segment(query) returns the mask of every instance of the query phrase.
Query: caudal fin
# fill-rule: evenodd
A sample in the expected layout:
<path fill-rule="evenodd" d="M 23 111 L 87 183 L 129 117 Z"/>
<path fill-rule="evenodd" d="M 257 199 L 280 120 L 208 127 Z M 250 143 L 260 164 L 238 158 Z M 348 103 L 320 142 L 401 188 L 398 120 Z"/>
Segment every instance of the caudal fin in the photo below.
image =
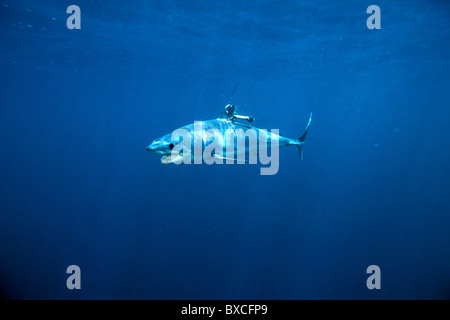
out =
<path fill-rule="evenodd" d="M 312 118 L 312 113 L 311 111 L 308 123 L 303 134 L 300 138 L 297 139 L 300 143 L 296 145 L 298 149 L 301 160 L 303 160 L 303 152 L 302 150 L 304 142 L 308 133 Z"/>

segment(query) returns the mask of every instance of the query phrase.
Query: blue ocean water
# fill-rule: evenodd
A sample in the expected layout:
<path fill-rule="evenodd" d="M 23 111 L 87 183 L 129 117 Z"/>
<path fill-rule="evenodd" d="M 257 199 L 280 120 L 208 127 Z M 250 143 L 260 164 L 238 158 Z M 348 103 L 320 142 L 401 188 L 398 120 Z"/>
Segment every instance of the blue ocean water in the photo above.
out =
<path fill-rule="evenodd" d="M 0 0 L 0 138 L 1 162 L 0 205 L 0 295 L 12 299 L 450 299 L 450 127 L 450 2 L 417 0 L 400 3 L 389 1 L 267 1 L 113 1 Z M 259 165 L 162 165 L 159 157 L 144 150 L 152 140 L 193 121 L 217 118 L 237 83 L 241 83 L 232 98 L 240 113 L 254 115 L 258 128 L 279 129 L 281 134 L 294 139 L 302 134 L 311 111 L 313 119 L 301 162 L 296 147 L 281 149 L 279 173 L 262 177 Z M 81 29 L 68 30 L 66 7 L 74 4 L 81 8 Z M 366 7 L 374 4 L 381 8 L 381 29 L 368 30 Z M 368 290 L 366 269 L 372 264 L 381 267 L 381 289 Z M 69 290 L 66 285 L 68 265 L 81 267 L 81 289 Z"/>

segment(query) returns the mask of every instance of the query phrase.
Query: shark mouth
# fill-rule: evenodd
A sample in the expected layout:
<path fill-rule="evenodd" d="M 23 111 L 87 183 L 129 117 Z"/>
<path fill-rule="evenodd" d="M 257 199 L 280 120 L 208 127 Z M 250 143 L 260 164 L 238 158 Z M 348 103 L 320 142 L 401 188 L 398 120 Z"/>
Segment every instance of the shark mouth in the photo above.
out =
<path fill-rule="evenodd" d="M 161 163 L 165 164 L 169 164 L 174 162 L 177 161 L 181 162 L 183 158 L 183 155 L 178 154 L 178 155 L 173 156 L 170 154 L 168 155 L 164 155 L 161 159 Z"/>

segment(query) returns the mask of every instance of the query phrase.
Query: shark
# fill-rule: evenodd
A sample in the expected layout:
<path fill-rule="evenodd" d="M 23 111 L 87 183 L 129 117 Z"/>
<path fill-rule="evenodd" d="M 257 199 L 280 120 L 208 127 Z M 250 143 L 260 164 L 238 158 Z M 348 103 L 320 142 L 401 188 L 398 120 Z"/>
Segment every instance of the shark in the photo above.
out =
<path fill-rule="evenodd" d="M 231 118 L 224 117 L 203 121 L 195 121 L 157 139 L 147 146 L 146 150 L 152 153 L 162 155 L 161 162 L 165 164 L 193 163 L 198 164 L 204 162 L 208 164 L 217 163 L 246 163 L 255 164 L 259 155 L 260 163 L 269 164 L 268 150 L 277 161 L 279 147 L 296 146 L 301 159 L 303 159 L 303 147 L 312 121 L 312 113 L 310 113 L 308 122 L 302 135 L 298 138 L 289 138 L 279 135 L 278 130 L 273 129 L 269 131 L 255 127 L 249 124 L 236 121 Z"/>

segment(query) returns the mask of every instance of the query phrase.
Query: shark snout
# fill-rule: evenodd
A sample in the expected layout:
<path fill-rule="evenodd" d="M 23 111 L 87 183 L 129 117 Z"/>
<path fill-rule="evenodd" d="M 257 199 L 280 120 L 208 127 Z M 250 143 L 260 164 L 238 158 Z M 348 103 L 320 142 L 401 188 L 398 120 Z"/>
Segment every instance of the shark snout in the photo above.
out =
<path fill-rule="evenodd" d="M 158 147 L 156 143 L 154 142 L 153 142 L 148 146 L 146 147 L 146 151 L 153 152 L 157 151 L 158 149 Z"/>
<path fill-rule="evenodd" d="M 161 141 L 155 140 L 150 145 L 146 147 L 146 150 L 150 152 L 158 153 L 162 154 L 165 153 L 165 152 L 167 148 L 165 143 Z"/>

